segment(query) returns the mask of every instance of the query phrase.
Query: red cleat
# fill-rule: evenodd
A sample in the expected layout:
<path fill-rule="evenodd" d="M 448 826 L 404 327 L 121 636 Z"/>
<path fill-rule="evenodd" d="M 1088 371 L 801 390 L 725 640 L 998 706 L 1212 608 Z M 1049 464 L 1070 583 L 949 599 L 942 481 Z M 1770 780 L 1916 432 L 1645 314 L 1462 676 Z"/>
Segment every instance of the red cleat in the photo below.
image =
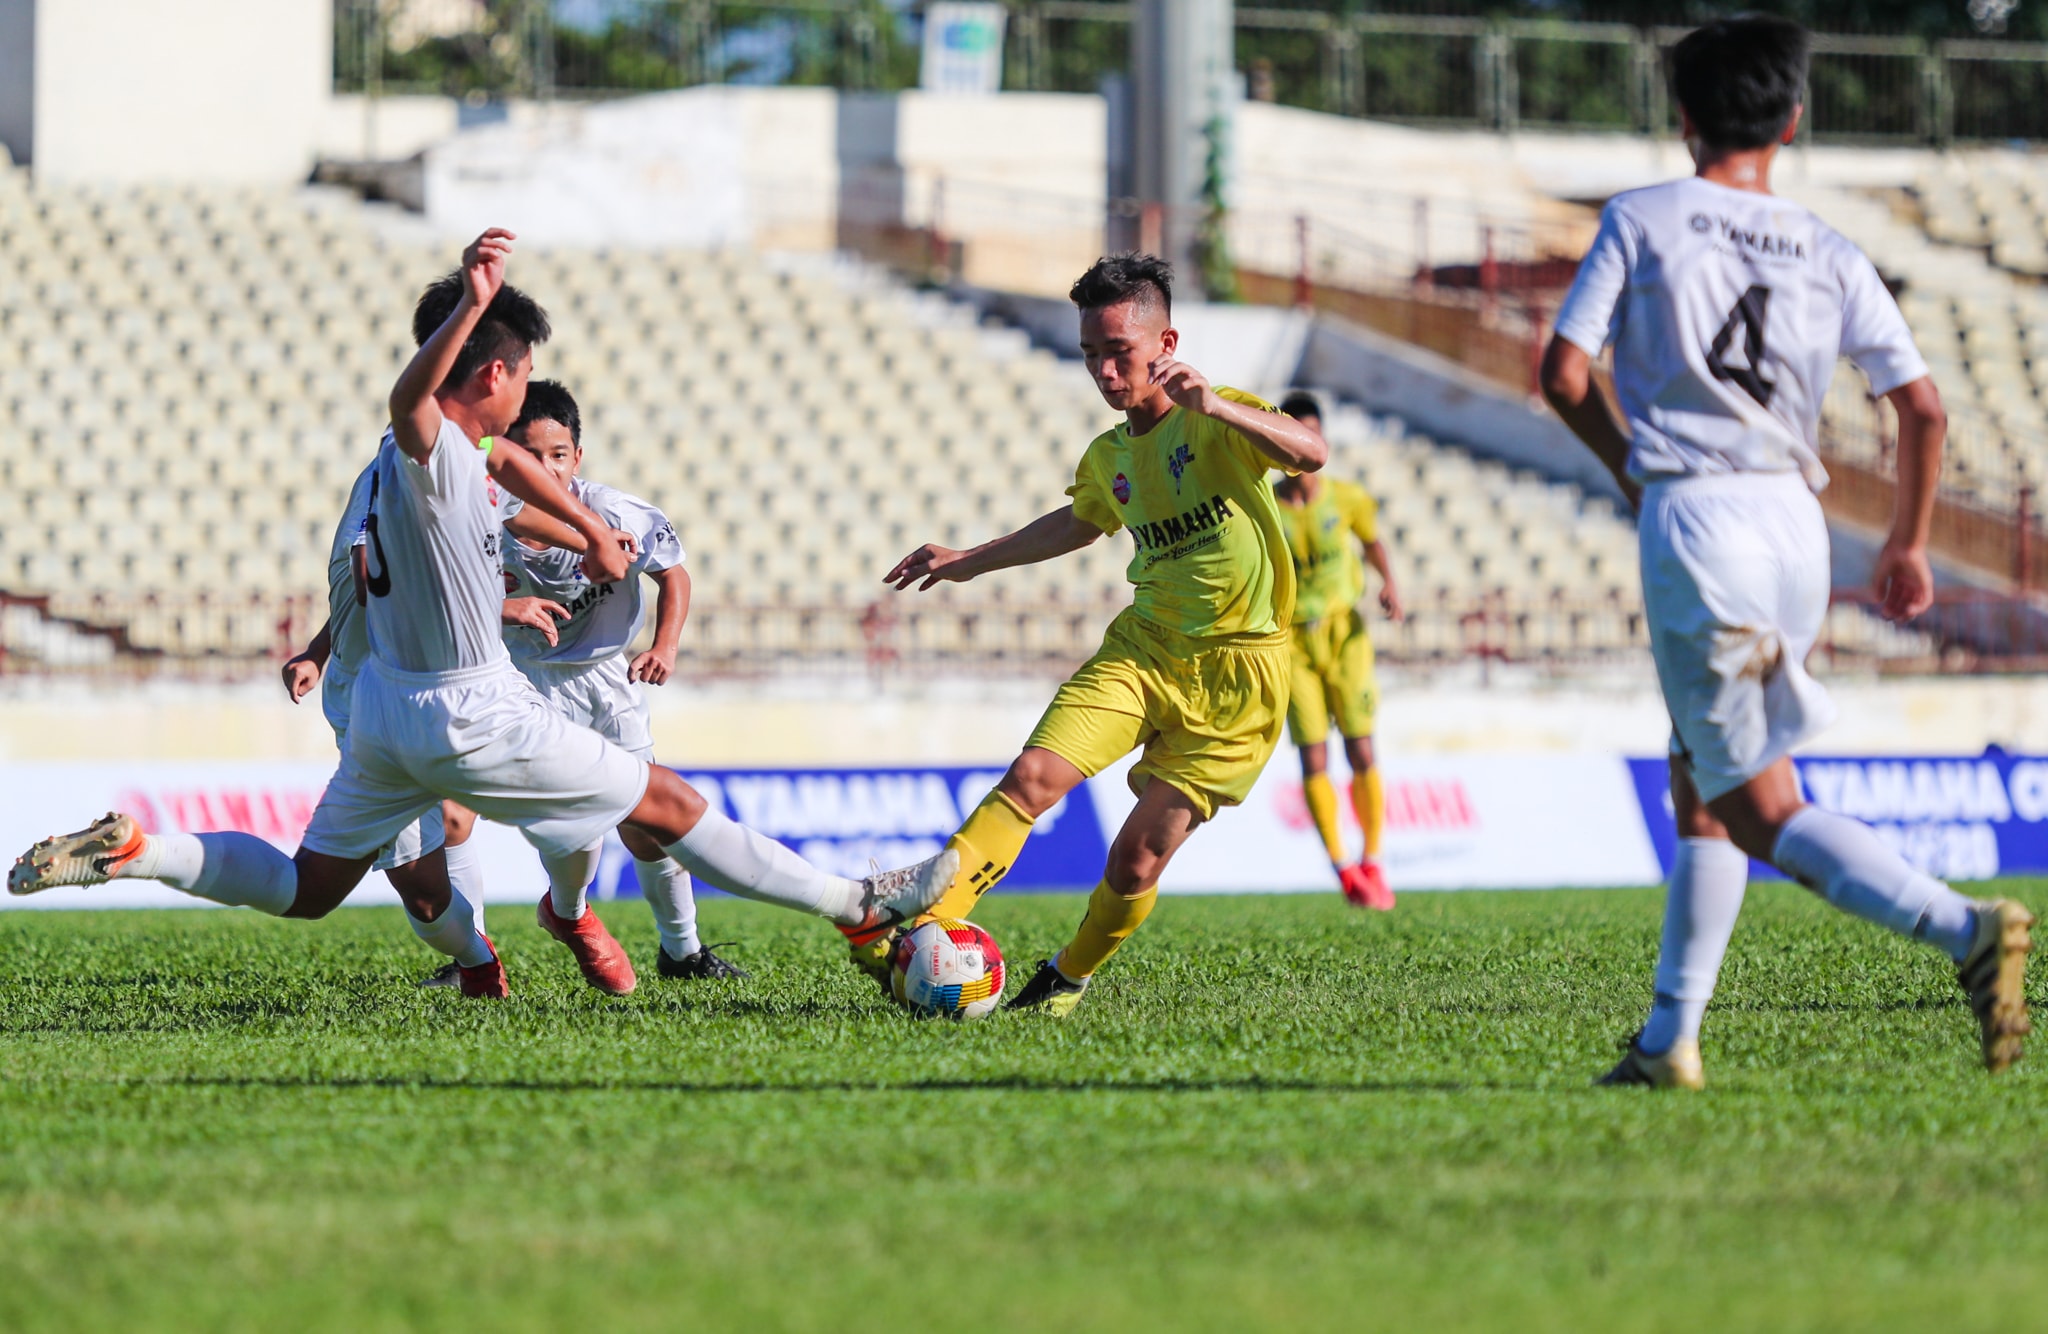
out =
<path fill-rule="evenodd" d="M 1363 909 L 1373 906 L 1371 899 L 1371 885 L 1363 864 L 1337 868 L 1340 891 L 1347 902 L 1356 907 Z"/>
<path fill-rule="evenodd" d="M 541 928 L 569 947 L 586 982 L 594 988 L 612 995 L 627 995 L 637 988 L 637 976 L 626 953 L 609 932 L 593 910 L 587 907 L 581 917 L 572 922 L 561 919 L 552 908 L 551 896 L 544 894 L 537 907 L 537 921 Z"/>
<path fill-rule="evenodd" d="M 1394 893 L 1386 881 L 1381 867 L 1374 861 L 1363 861 L 1353 868 L 1358 874 L 1365 890 L 1361 906 L 1380 911 L 1389 911 L 1393 909 L 1396 901 Z"/>
<path fill-rule="evenodd" d="M 471 998 L 504 999 L 509 997 L 509 988 L 505 971 L 492 943 L 486 937 L 485 942 L 492 950 L 490 961 L 473 967 L 457 965 L 458 983 L 461 996 Z"/>

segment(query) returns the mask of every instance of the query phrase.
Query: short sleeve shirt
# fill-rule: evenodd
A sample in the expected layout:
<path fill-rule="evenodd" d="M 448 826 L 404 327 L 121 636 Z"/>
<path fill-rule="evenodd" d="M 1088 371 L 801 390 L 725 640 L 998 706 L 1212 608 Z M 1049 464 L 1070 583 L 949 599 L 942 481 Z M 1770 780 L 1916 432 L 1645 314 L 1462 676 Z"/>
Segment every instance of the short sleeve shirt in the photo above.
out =
<path fill-rule="evenodd" d="M 1711 473 L 1799 471 L 1816 492 L 1827 483 L 1817 452 L 1817 428 L 1823 400 L 1840 356 L 1850 357 L 1881 396 L 1928 373 L 1896 303 L 1868 258 L 1809 211 L 1789 200 L 1693 178 L 1624 193 L 1608 202 L 1600 229 L 1557 318 L 1557 335 L 1594 356 L 1612 344 L 1615 387 L 1633 439 L 1629 470 L 1638 480 Z"/>
<path fill-rule="evenodd" d="M 611 584 L 594 584 L 583 574 L 583 556 L 551 546 L 537 551 L 509 533 L 505 534 L 505 597 L 542 597 L 568 608 L 570 619 L 557 623 L 555 644 L 529 625 L 505 626 L 505 645 L 515 661 L 574 665 L 600 662 L 624 652 L 648 618 L 643 574 L 656 574 L 683 564 L 683 543 L 665 514 L 637 496 L 579 477 L 570 479 L 569 490 L 608 526 L 632 534 L 639 551 L 623 579 Z"/>
<path fill-rule="evenodd" d="M 1275 466 L 1244 434 L 1216 419 L 1175 407 L 1148 433 L 1134 437 L 1125 422 L 1097 437 L 1086 449 L 1069 491 L 1077 516 L 1108 533 L 1128 531 L 1134 546 L 1127 570 L 1137 614 L 1168 629 L 1194 636 L 1271 634 L 1288 626 L 1295 598 L 1294 576 L 1274 498 L 1265 476 Z M 1217 393 L 1230 401 L 1266 411 L 1277 410 L 1254 395 L 1219 387 Z"/>
<path fill-rule="evenodd" d="M 1308 624 L 1355 605 L 1365 590 L 1365 572 L 1359 544 L 1377 541 L 1377 504 L 1369 494 L 1351 482 L 1325 480 L 1314 500 L 1298 507 L 1280 500 L 1278 507 L 1296 578 L 1297 590 L 1293 619 L 1294 624 Z"/>

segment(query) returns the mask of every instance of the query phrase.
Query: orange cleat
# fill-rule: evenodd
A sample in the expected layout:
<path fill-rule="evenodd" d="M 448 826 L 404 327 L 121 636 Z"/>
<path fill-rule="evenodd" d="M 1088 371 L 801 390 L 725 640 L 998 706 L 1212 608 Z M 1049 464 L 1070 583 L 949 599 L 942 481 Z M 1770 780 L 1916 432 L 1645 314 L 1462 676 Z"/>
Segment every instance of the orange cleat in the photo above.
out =
<path fill-rule="evenodd" d="M 537 921 L 541 928 L 569 947 L 586 982 L 594 988 L 612 995 L 627 995 L 636 989 L 637 977 L 627 954 L 609 932 L 592 908 L 587 907 L 581 917 L 572 922 L 561 919 L 552 907 L 551 896 L 544 894 L 537 907 Z"/>
<path fill-rule="evenodd" d="M 457 982 L 461 995 L 469 998 L 504 999 L 509 997 L 509 987 L 505 971 L 492 942 L 486 936 L 485 943 L 491 948 L 492 954 L 488 962 L 473 967 L 456 964 Z"/>

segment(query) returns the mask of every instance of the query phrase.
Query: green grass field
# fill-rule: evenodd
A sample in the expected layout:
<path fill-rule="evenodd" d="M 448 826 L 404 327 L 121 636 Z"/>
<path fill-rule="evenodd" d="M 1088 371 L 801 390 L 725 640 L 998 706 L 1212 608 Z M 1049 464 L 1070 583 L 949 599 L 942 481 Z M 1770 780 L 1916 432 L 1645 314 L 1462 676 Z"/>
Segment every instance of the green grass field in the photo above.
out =
<path fill-rule="evenodd" d="M 1975 1069 L 1971 1020 L 1943 963 L 1774 885 L 1754 888 L 1705 1037 L 1710 1091 L 1691 1097 L 1589 1088 L 1646 1006 L 1660 900 L 1654 892 L 1409 895 L 1391 917 L 1351 913 L 1334 896 L 1168 900 L 1067 1024 L 1018 1015 L 965 1025 L 911 1023 L 863 989 L 817 924 L 724 899 L 705 905 L 708 939 L 736 938 L 751 982 L 689 986 L 652 980 L 623 1001 L 589 992 L 523 909 L 493 910 L 516 996 L 492 1006 L 409 985 L 432 962 L 392 910 L 347 911 L 316 925 L 227 912 L 0 914 L 0 1329 L 558 1329 L 1029 1330 L 1287 1327 L 1438 1329 L 2038 1328 L 2048 1323 L 2048 1050 L 1996 1082 Z M 982 913 L 1018 973 L 1065 937 L 1080 899 L 1001 898 Z M 642 905 L 615 903 L 605 916 L 643 963 L 654 937 Z M 2011 886 L 2038 907 L 2048 888 Z"/>

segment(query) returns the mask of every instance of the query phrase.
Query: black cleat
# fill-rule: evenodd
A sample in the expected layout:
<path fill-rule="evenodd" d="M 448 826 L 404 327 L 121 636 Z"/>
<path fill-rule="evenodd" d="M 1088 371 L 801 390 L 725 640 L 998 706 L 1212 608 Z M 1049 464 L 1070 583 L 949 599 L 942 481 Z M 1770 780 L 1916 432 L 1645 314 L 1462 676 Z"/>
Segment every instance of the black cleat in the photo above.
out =
<path fill-rule="evenodd" d="M 461 964 L 453 959 L 449 959 L 443 966 L 419 981 L 416 985 L 420 988 L 458 988 L 461 984 Z"/>
<path fill-rule="evenodd" d="M 658 947 L 657 972 L 660 977 L 667 979 L 745 979 L 748 973 L 715 954 L 712 946 L 704 945 L 694 952 L 680 959 L 670 956 L 664 947 Z"/>
<path fill-rule="evenodd" d="M 1075 1009 L 1087 988 L 1087 982 L 1074 982 L 1064 977 L 1057 969 L 1051 959 L 1039 961 L 1034 973 L 1017 995 L 1003 1007 L 1012 1011 L 1039 1009 L 1055 1017 L 1064 1018 Z"/>

